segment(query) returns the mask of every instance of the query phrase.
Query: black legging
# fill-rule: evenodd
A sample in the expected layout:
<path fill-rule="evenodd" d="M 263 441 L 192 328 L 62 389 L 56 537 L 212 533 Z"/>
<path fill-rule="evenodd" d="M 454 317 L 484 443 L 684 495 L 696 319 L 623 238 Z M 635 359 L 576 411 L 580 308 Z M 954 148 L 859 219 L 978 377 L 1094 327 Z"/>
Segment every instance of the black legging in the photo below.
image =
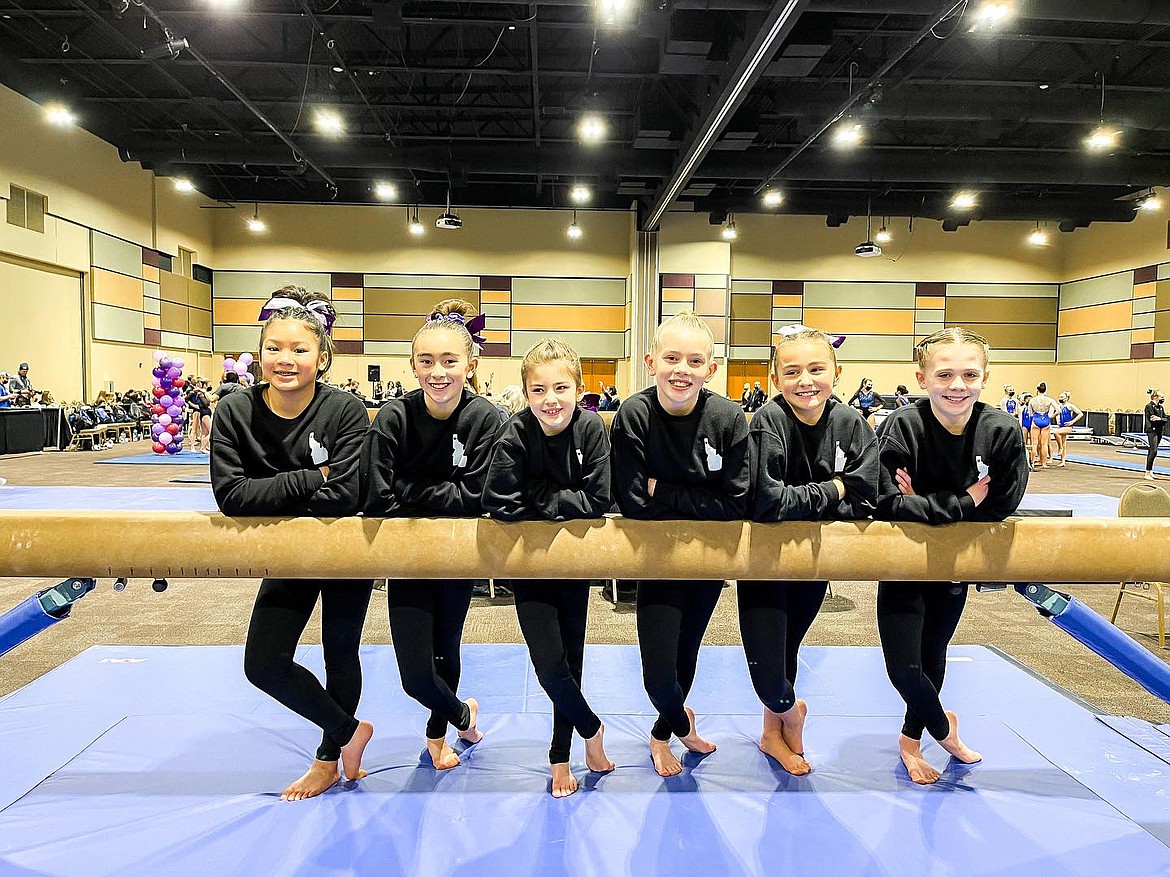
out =
<path fill-rule="evenodd" d="M 799 647 L 822 605 L 827 589 L 827 582 L 787 581 L 740 581 L 737 585 L 739 620 L 742 640 L 753 687 L 764 706 L 774 713 L 784 713 L 794 706 L 796 699 L 794 684 L 797 676 Z"/>
<path fill-rule="evenodd" d="M 390 629 L 404 692 L 432 711 L 425 732 L 427 739 L 445 738 L 448 722 L 461 731 L 470 728 L 470 707 L 456 696 L 461 670 L 460 649 L 463 627 L 470 606 L 472 580 L 392 580 L 388 582 L 387 593 Z"/>
<path fill-rule="evenodd" d="M 1146 431 L 1148 446 L 1145 470 L 1148 472 L 1152 472 L 1163 435 L 1163 431 Z"/>
<path fill-rule="evenodd" d="M 549 756 L 550 765 L 569 762 L 573 729 L 586 739 L 596 736 L 602 724 L 588 704 L 581 691 L 583 659 L 588 609 L 589 581 L 527 581 L 511 581 L 519 623 L 538 679 L 553 704 L 553 728 Z"/>
<path fill-rule="evenodd" d="M 946 582 L 878 582 L 877 613 L 878 629 L 889 678 L 907 705 L 902 734 L 913 739 L 921 739 L 924 728 L 938 741 L 950 734 L 950 725 L 939 698 L 944 679 L 947 647 L 958 625 L 967 597 L 968 585 Z"/>
<path fill-rule="evenodd" d="M 354 715 L 361 697 L 362 681 L 359 648 L 372 587 L 372 580 L 311 580 L 263 579 L 253 608 L 244 655 L 244 674 L 252 684 L 323 730 L 323 737 L 315 757 L 321 761 L 336 761 L 340 756 L 340 748 L 350 740 L 359 725 Z M 322 642 L 326 680 L 324 688 L 313 673 L 294 661 L 295 650 L 319 597 L 322 605 Z"/>
<path fill-rule="evenodd" d="M 645 689 L 659 715 L 650 734 L 658 741 L 668 741 L 672 733 L 682 738 L 691 732 L 690 721 L 684 707 L 695 675 L 701 642 L 722 590 L 723 581 L 642 581 L 638 583 L 636 603 L 636 620 Z"/>

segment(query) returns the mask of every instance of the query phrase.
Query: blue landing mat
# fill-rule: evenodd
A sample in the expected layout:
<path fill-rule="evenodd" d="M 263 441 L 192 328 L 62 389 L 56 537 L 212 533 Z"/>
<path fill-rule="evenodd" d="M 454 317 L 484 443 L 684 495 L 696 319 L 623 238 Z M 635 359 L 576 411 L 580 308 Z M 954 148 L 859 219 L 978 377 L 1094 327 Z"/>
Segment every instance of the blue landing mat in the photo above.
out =
<path fill-rule="evenodd" d="M 94 464 L 125 464 L 148 465 L 194 465 L 209 466 L 209 455 L 185 449 L 182 453 L 172 455 L 151 453 L 124 457 L 118 457 L 95 460 Z"/>
<path fill-rule="evenodd" d="M 1140 463 L 1117 459 L 1081 456 L 1069 454 L 1067 458 L 1068 462 L 1108 468 L 1140 472 L 1145 471 L 1144 462 Z M 1156 473 L 1170 475 L 1170 469 L 1155 464 L 1154 470 Z"/>
<path fill-rule="evenodd" d="M 1019 508 L 1023 510 L 1044 509 L 1054 509 L 1071 510 L 1073 517 L 1117 517 L 1118 498 L 1097 494 L 1026 494 Z"/>
<path fill-rule="evenodd" d="M 583 791 L 559 802 L 547 794 L 548 703 L 536 683 L 522 646 L 465 646 L 462 692 L 479 697 L 485 740 L 461 753 L 461 767 L 439 774 L 422 754 L 423 710 L 401 693 L 390 647 L 364 647 L 365 696 L 360 710 L 378 729 L 366 755 L 367 780 L 336 787 L 318 800 L 282 805 L 278 792 L 311 758 L 318 734 L 243 680 L 240 647 L 94 647 L 0 702 L 0 758 L 20 771 L 0 771 L 0 872 L 6 875 L 247 874 L 447 875 L 468 867 L 478 877 L 534 875 L 878 875 L 1170 875 L 1170 805 L 1165 794 L 1170 767 L 1105 725 L 1083 705 L 986 647 L 955 647 L 948 663 L 947 700 L 964 718 L 964 736 L 986 756 L 976 767 L 952 765 L 932 742 L 924 748 L 944 778 L 932 788 L 913 785 L 896 760 L 901 701 L 890 690 L 877 648 L 811 647 L 802 652 L 799 686 L 811 709 L 805 739 L 814 773 L 794 779 L 757 751 L 759 711 L 738 647 L 705 647 L 691 702 L 719 750 L 706 758 L 685 757 L 683 775 L 663 781 L 650 768 L 644 739 L 651 721 L 633 646 L 589 646 L 586 657 L 586 693 L 607 723 L 607 748 L 619 769 L 606 777 L 584 772 L 578 740 L 573 761 Z M 304 646 L 297 657 L 319 673 L 320 649 Z"/>
<path fill-rule="evenodd" d="M 69 510 L 174 511 L 178 510 L 214 512 L 218 511 L 210 488 L 114 487 L 0 486 L 0 509 L 33 510 Z"/>
<path fill-rule="evenodd" d="M 1129 455 L 1138 456 L 1144 458 L 1148 451 L 1146 448 L 1123 448 L 1118 450 L 1118 453 Z M 1159 448 L 1156 454 L 1156 458 L 1170 458 L 1170 447 L 1164 445 Z"/>
<path fill-rule="evenodd" d="M 1148 439 L 1144 433 L 1123 433 L 1120 437 L 1134 442 L 1144 448 L 1148 448 Z M 1170 438 L 1163 438 L 1158 445 L 1160 449 L 1170 450 Z"/>

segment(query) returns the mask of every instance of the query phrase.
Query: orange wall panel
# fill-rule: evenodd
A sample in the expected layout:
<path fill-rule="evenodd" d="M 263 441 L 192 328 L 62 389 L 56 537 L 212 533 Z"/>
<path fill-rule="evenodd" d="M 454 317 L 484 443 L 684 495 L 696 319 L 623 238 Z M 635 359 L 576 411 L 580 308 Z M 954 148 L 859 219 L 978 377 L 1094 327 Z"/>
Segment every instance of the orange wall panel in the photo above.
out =
<path fill-rule="evenodd" d="M 804 323 L 812 327 L 836 334 L 897 335 L 912 335 L 914 330 L 914 310 L 854 309 L 822 309 L 805 307 L 804 312 Z"/>
<path fill-rule="evenodd" d="M 215 323 L 219 325 L 248 325 L 258 322 L 258 317 L 262 301 L 247 299 L 216 299 L 213 303 L 213 318 Z"/>
<path fill-rule="evenodd" d="M 141 280 L 94 267 L 92 274 L 93 300 L 98 303 L 107 304 L 138 311 L 143 310 L 143 284 Z"/>
<path fill-rule="evenodd" d="M 623 331 L 626 327 L 624 306 L 572 306 L 550 305 L 514 305 L 512 309 L 512 328 L 517 330 L 578 331 Z"/>
<path fill-rule="evenodd" d="M 1132 326 L 1132 306 L 1129 300 L 1120 302 L 1060 311 L 1058 321 L 1058 334 L 1062 336 L 1127 329 Z"/>

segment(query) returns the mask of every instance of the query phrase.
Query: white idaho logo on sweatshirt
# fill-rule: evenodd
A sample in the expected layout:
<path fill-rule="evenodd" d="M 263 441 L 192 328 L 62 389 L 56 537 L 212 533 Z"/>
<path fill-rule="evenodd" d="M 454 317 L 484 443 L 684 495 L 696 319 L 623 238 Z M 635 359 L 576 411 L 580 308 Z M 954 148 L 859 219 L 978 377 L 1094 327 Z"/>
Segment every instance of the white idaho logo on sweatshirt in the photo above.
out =
<path fill-rule="evenodd" d="M 723 459 L 710 443 L 707 438 L 703 438 L 703 443 L 706 456 L 706 464 L 709 472 L 714 472 L 722 470 Z"/>
<path fill-rule="evenodd" d="M 583 465 L 583 452 L 581 449 L 577 449 L 576 454 L 578 461 L 579 465 Z"/>
<path fill-rule="evenodd" d="M 834 463 L 833 473 L 843 472 L 847 464 L 846 456 L 841 447 L 839 442 L 835 442 Z"/>
<path fill-rule="evenodd" d="M 313 464 L 319 466 L 323 465 L 328 461 L 329 457 L 328 449 L 315 439 L 314 433 L 310 432 L 308 439 L 311 455 L 311 460 Z"/>
<path fill-rule="evenodd" d="M 989 471 L 989 466 L 983 462 L 981 456 L 976 455 L 976 460 L 978 479 L 982 479 L 988 475 Z"/>
<path fill-rule="evenodd" d="M 459 439 L 458 434 L 453 434 L 452 439 L 453 452 L 452 455 L 452 465 L 457 468 L 466 466 L 468 459 L 464 446 Z"/>

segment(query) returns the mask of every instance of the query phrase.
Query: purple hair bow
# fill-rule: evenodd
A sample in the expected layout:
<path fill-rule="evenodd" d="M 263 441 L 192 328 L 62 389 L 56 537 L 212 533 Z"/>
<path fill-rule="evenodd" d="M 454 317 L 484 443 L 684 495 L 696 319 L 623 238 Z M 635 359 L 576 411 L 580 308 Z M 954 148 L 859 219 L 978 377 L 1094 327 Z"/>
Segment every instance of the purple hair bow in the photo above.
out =
<path fill-rule="evenodd" d="M 482 347 L 486 344 L 486 338 L 478 333 L 484 330 L 486 323 L 486 314 L 480 314 L 469 320 L 465 318 L 463 314 L 457 313 L 442 314 L 435 312 L 428 318 L 428 322 L 441 321 L 455 322 L 466 328 L 474 343 Z"/>
<path fill-rule="evenodd" d="M 794 324 L 780 327 L 778 334 L 785 336 L 793 335 L 803 331 L 816 331 L 802 324 Z M 836 335 L 828 333 L 824 333 L 835 350 L 840 347 L 845 341 L 847 336 L 843 335 Z"/>
<path fill-rule="evenodd" d="M 258 320 L 262 322 L 270 318 L 273 313 L 284 308 L 305 308 L 324 326 L 326 333 L 330 333 L 335 317 L 329 302 L 317 300 L 311 302 L 306 305 L 293 299 L 281 296 L 274 296 L 263 305 L 259 315 Z"/>

